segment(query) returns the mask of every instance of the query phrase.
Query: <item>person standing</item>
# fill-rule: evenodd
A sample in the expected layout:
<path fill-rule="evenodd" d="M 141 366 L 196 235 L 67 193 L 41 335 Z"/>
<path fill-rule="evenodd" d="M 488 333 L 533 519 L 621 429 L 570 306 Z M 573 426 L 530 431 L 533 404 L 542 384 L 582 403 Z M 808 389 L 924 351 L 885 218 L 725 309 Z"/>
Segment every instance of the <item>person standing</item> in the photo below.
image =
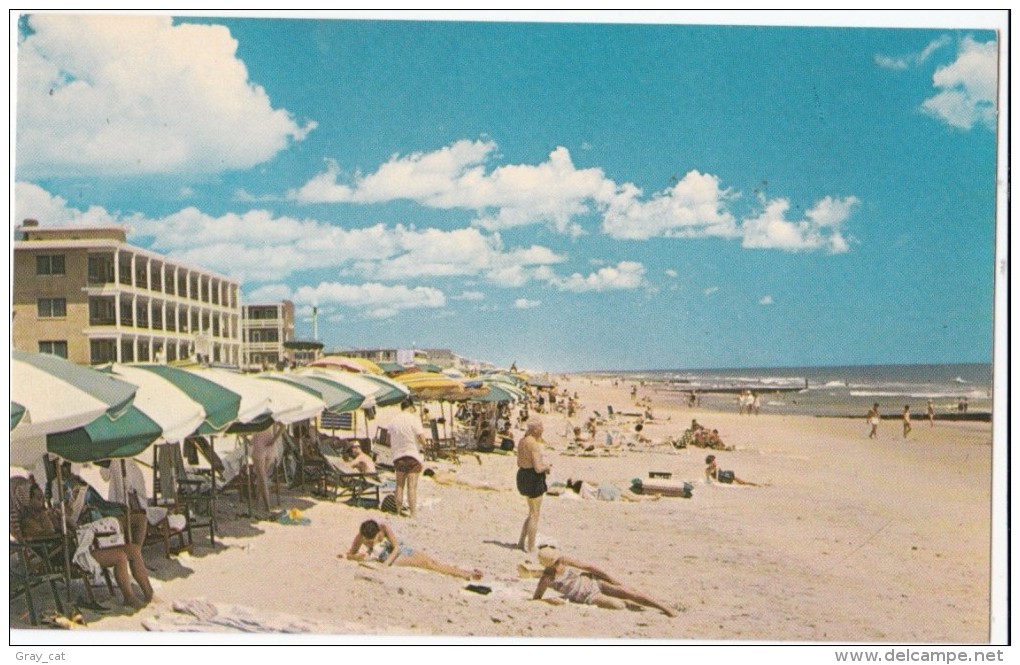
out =
<path fill-rule="evenodd" d="M 533 552 L 535 548 L 542 500 L 547 490 L 546 477 L 552 467 L 543 460 L 543 441 L 542 436 L 544 429 L 543 423 L 537 419 L 533 419 L 528 422 L 526 431 L 517 447 L 517 459 L 518 467 L 516 482 L 519 493 L 527 499 L 529 513 L 522 527 L 518 547 L 525 552 Z"/>
<path fill-rule="evenodd" d="M 880 420 L 879 409 L 879 405 L 877 401 L 869 411 L 867 418 L 870 429 L 869 434 L 869 438 L 873 439 L 877 438 L 878 432 L 878 425 Z"/>
<path fill-rule="evenodd" d="M 407 495 L 409 515 L 413 518 L 415 515 L 417 502 L 417 486 L 423 467 L 424 460 L 421 451 L 425 444 L 425 433 L 420 418 L 416 417 L 414 403 L 411 398 L 405 398 L 401 403 L 401 413 L 391 420 L 387 428 L 389 435 L 396 478 L 396 509 L 398 513 L 402 510 L 405 491 Z"/>
<path fill-rule="evenodd" d="M 927 417 L 929 421 L 931 427 L 934 427 L 935 413 L 933 402 L 930 398 L 927 401 Z"/>
<path fill-rule="evenodd" d="M 902 417 L 903 423 L 903 438 L 906 439 L 912 428 L 911 423 L 910 409 L 909 405 L 905 405 Z"/>

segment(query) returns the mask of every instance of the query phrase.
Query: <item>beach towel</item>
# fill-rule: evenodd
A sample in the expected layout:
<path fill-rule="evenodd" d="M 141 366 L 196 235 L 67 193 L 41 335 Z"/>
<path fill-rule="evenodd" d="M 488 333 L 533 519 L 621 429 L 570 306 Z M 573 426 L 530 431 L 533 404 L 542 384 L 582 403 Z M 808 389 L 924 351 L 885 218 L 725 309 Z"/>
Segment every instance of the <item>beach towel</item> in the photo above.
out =
<path fill-rule="evenodd" d="M 150 631 L 191 632 L 237 632 L 260 633 L 334 633 L 343 632 L 340 628 L 302 618 L 284 615 L 274 615 L 263 613 L 253 608 L 235 605 L 212 603 L 203 598 L 185 600 L 177 600 L 172 603 L 173 612 L 160 614 L 142 621 L 143 628 Z"/>

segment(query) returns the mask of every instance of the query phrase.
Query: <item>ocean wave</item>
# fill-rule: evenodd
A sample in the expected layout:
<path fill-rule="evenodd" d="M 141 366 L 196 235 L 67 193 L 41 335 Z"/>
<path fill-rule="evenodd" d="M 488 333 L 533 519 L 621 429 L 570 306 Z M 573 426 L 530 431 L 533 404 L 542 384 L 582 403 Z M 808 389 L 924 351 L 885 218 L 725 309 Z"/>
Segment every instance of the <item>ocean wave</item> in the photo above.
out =
<path fill-rule="evenodd" d="M 849 394 L 854 397 L 906 397 L 924 399 L 958 399 L 965 396 L 969 399 L 983 399 L 989 397 L 988 392 L 977 390 L 972 390 L 961 394 L 960 392 L 949 392 L 908 390 L 902 391 L 882 390 L 860 391 L 851 390 Z"/>

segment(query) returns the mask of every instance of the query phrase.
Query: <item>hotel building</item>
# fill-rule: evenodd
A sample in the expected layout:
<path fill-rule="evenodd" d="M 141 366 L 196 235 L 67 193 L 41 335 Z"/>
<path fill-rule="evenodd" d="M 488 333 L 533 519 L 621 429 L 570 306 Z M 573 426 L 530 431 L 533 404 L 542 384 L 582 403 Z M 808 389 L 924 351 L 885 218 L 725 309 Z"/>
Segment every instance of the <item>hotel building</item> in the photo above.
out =
<path fill-rule="evenodd" d="M 242 306 L 242 368 L 250 370 L 259 370 L 265 368 L 276 368 L 281 363 L 291 363 L 293 353 L 289 352 L 285 344 L 295 339 L 295 310 L 292 301 L 285 300 L 279 303 L 265 304 L 247 304 Z"/>
<path fill-rule="evenodd" d="M 176 262 L 126 242 L 126 230 L 122 227 L 40 227 L 35 220 L 25 220 L 15 231 L 13 278 L 12 346 L 22 351 L 53 353 L 80 364 L 101 364 L 111 362 L 170 362 L 191 358 L 212 363 L 236 366 L 241 362 L 241 316 L 240 283 L 208 270 Z"/>

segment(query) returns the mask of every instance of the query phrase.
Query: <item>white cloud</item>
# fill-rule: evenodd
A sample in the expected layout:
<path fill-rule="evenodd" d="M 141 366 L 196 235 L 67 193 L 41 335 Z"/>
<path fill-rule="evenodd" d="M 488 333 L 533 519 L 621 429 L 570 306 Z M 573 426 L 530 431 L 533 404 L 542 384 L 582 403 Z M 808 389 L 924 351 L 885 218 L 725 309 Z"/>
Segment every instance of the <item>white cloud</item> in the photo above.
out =
<path fill-rule="evenodd" d="M 463 291 L 460 295 L 450 297 L 454 300 L 477 301 L 483 300 L 485 297 L 483 293 L 478 291 Z"/>
<path fill-rule="evenodd" d="M 536 307 L 541 305 L 541 301 L 525 299 L 526 298 L 519 298 L 514 301 L 514 307 L 518 309 L 528 309 Z"/>
<path fill-rule="evenodd" d="M 774 301 L 771 295 L 766 295 L 759 300 L 760 305 L 766 306 L 774 304 Z"/>
<path fill-rule="evenodd" d="M 705 296 L 709 296 L 713 294 L 719 290 L 719 286 L 711 286 L 713 287 L 709 287 L 704 290 L 704 294 Z"/>
<path fill-rule="evenodd" d="M 644 240 L 653 237 L 702 237 L 706 236 L 735 237 L 738 233 L 733 215 L 726 209 L 726 200 L 732 197 L 732 193 L 721 188 L 717 177 L 692 170 L 671 189 L 654 195 L 647 201 L 640 200 L 641 190 L 629 184 L 622 187 L 617 195 L 610 200 L 602 225 L 603 232 L 617 239 Z"/>
<path fill-rule="evenodd" d="M 916 66 L 922 64 L 935 52 L 951 43 L 951 39 L 948 35 L 944 35 L 932 40 L 920 53 L 915 53 L 900 57 L 896 57 L 876 54 L 874 58 L 876 64 L 884 68 L 896 70 L 905 70 L 912 66 Z"/>
<path fill-rule="evenodd" d="M 586 276 L 576 273 L 564 278 L 554 277 L 549 280 L 550 284 L 563 291 L 577 292 L 634 289 L 645 285 L 644 277 L 645 269 L 643 265 L 637 262 L 629 261 L 622 261 L 614 267 L 606 267 Z"/>
<path fill-rule="evenodd" d="M 933 85 L 940 92 L 921 103 L 922 110 L 956 128 L 970 130 L 976 123 L 994 129 L 996 121 L 996 99 L 998 80 L 998 46 L 996 40 L 980 43 L 968 37 L 961 42 L 956 60 L 951 64 L 938 68 L 933 76 Z"/>
<path fill-rule="evenodd" d="M 37 218 L 43 226 L 128 224 L 136 235 L 152 238 L 148 247 L 175 259 L 204 266 L 242 281 L 278 281 L 301 270 L 344 269 L 368 279 L 394 281 L 423 277 L 480 276 L 495 284 L 519 286 L 533 279 L 547 279 L 549 266 L 563 262 L 566 258 L 540 245 L 506 249 L 497 234 L 487 235 L 477 228 L 446 230 L 377 225 L 364 228 L 346 229 L 316 220 L 276 216 L 266 209 L 212 216 L 191 206 L 156 220 L 138 215 L 118 217 L 97 206 L 83 212 L 72 208 L 65 199 L 52 195 L 33 183 L 17 182 L 15 193 L 16 219 Z"/>
<path fill-rule="evenodd" d="M 446 300 L 442 291 L 431 287 L 410 287 L 403 285 L 386 285 L 377 283 L 351 284 L 332 282 L 322 282 L 315 286 L 301 286 L 294 291 L 291 299 L 298 305 L 316 305 L 327 312 L 338 307 L 355 310 L 362 316 L 368 318 L 388 318 L 405 309 L 440 308 L 445 306 Z"/>
<path fill-rule="evenodd" d="M 374 173 L 363 176 L 356 174 L 346 178 L 337 163 L 328 161 L 326 170 L 301 187 L 288 193 L 288 197 L 303 203 L 334 202 L 372 203 L 407 198 L 430 208 L 476 210 L 475 224 L 485 229 L 494 230 L 541 223 L 549 224 L 559 232 L 574 236 L 583 235 L 583 230 L 573 218 L 592 212 L 595 202 L 610 197 L 617 186 L 598 169 L 578 169 L 574 167 L 568 150 L 560 146 L 551 152 L 547 161 L 536 165 L 521 164 L 499 166 L 486 173 L 486 165 L 494 158 L 497 147 L 493 141 L 470 141 L 462 140 L 433 152 L 394 156 Z"/>
<path fill-rule="evenodd" d="M 667 276 L 674 279 L 678 277 L 679 273 L 675 270 L 671 269 L 666 269 L 664 272 L 666 276 Z"/>
<path fill-rule="evenodd" d="M 849 251 L 849 243 L 842 233 L 842 225 L 849 216 L 852 208 L 860 202 L 856 197 L 851 196 L 840 199 L 826 197 L 805 213 L 804 220 L 792 220 L 785 219 L 791 205 L 787 199 L 775 199 L 767 203 L 765 209 L 758 217 L 745 220 L 741 226 L 744 247 L 780 249 L 790 251 L 825 250 L 834 254 Z"/>
<path fill-rule="evenodd" d="M 245 64 L 237 58 L 237 42 L 225 26 L 173 23 L 172 17 L 35 14 L 28 19 L 31 33 L 20 42 L 18 52 L 18 169 L 21 176 L 59 175 L 84 171 L 109 174 L 204 173 L 247 168 L 268 160 L 315 128 L 314 121 L 300 126 L 286 110 L 274 109 L 265 89 L 249 80 Z"/>

